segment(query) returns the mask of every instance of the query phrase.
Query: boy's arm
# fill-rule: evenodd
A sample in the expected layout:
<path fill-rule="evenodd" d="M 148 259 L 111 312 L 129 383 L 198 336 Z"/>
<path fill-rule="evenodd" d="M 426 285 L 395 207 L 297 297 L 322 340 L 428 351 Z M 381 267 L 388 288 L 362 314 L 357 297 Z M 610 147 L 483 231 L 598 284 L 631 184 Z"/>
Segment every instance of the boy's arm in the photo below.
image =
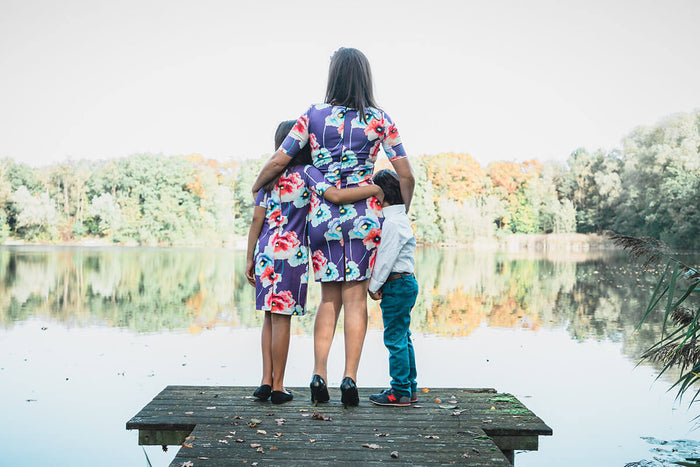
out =
<path fill-rule="evenodd" d="M 367 186 L 362 186 L 340 189 L 331 186 L 323 192 L 323 197 L 327 200 L 335 204 L 347 204 L 362 200 L 373 196 L 377 197 L 380 203 L 384 200 L 384 194 L 380 187 L 376 185 L 365 185 Z"/>
<path fill-rule="evenodd" d="M 389 222 L 385 221 L 385 225 L 382 229 L 381 240 L 377 250 L 377 254 L 374 269 L 370 281 L 368 290 L 372 294 L 377 292 L 381 289 L 391 272 L 402 246 L 402 243 L 398 229 Z"/>
<path fill-rule="evenodd" d="M 264 223 L 266 212 L 265 208 L 255 205 L 253 213 L 253 217 L 249 231 L 248 238 L 245 275 L 249 283 L 253 286 L 255 286 L 254 262 L 254 255 L 255 247 L 261 232 Z"/>

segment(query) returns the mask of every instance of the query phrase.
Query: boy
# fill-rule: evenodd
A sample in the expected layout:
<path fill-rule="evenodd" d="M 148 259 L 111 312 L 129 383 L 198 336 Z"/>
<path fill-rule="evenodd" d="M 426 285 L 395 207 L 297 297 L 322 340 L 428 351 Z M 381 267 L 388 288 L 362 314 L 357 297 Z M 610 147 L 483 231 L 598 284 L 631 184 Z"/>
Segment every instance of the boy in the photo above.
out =
<path fill-rule="evenodd" d="M 414 254 L 416 242 L 401 194 L 398 176 L 393 171 L 385 169 L 376 173 L 373 178 L 374 183 L 382 189 L 385 195 L 382 205 L 384 220 L 374 268 L 369 285 L 369 293 L 373 300 L 381 300 L 381 305 L 384 328 L 384 342 L 390 354 L 389 365 L 392 387 L 369 397 L 370 401 L 377 405 L 396 406 L 407 406 L 417 401 L 417 392 L 415 356 L 410 331 L 410 313 L 416 301 L 418 286 L 414 276 L 415 265 Z"/>

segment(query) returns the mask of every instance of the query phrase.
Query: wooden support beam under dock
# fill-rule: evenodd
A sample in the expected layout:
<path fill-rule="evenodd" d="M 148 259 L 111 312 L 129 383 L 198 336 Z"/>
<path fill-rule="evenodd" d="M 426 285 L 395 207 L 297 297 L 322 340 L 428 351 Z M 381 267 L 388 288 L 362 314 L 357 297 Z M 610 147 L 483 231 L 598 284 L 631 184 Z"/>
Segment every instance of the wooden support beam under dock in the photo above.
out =
<path fill-rule="evenodd" d="M 509 466 L 514 464 L 514 450 L 538 450 L 538 435 L 552 435 L 552 429 L 513 396 L 497 393 L 494 389 L 438 388 L 419 393 L 419 402 L 408 407 L 381 407 L 367 401 L 370 394 L 380 392 L 379 388 L 360 388 L 360 407 L 345 408 L 340 402 L 340 390 L 329 388 L 332 402 L 315 406 L 310 402 L 308 388 L 290 388 L 296 399 L 288 403 L 277 405 L 252 399 L 253 387 L 199 386 L 168 386 L 126 424 L 126 429 L 139 429 L 139 445 L 182 445 L 170 466 L 283 465 L 373 465 L 381 463 L 424 465 L 466 464 L 476 466 Z"/>

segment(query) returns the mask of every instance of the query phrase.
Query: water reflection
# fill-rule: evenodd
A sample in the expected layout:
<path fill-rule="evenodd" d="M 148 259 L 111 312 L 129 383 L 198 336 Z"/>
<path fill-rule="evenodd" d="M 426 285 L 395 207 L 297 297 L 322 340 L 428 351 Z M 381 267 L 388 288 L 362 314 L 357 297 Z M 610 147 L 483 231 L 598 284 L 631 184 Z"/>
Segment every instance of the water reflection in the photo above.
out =
<path fill-rule="evenodd" d="M 83 326 L 101 323 L 140 332 L 155 332 L 171 329 L 187 329 L 193 333 L 220 325 L 253 327 L 261 325 L 261 314 L 255 311 L 253 290 L 243 277 L 244 253 L 227 250 L 149 249 L 127 248 L 91 249 L 23 247 L 19 248 L 0 248 L 0 323 L 5 329 L 34 315 L 74 326 Z M 626 254 L 614 251 L 552 255 L 512 255 L 500 253 L 478 253 L 465 249 L 420 248 L 417 253 L 417 275 L 421 292 L 412 319 L 415 332 L 445 336 L 466 336 L 481 325 L 537 330 L 543 327 L 565 327 L 574 339 L 595 338 L 622 342 L 625 353 L 636 356 L 651 344 L 661 329 L 661 316 L 653 317 L 638 333 L 634 332 L 655 279 L 651 273 L 641 273 L 639 267 L 630 265 Z M 294 332 L 305 335 L 312 333 L 313 319 L 308 316 L 294 320 Z M 370 304 L 370 328 L 381 328 L 381 315 L 377 303 Z M 318 303 L 320 288 L 315 286 L 310 289 L 309 304 Z"/>

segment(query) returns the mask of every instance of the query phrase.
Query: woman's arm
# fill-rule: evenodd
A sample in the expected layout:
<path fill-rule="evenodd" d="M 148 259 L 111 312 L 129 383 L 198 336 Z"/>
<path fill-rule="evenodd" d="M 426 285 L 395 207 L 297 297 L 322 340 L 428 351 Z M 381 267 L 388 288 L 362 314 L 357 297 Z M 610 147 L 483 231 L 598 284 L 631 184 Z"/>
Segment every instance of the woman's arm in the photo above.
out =
<path fill-rule="evenodd" d="M 254 183 L 251 192 L 256 193 L 268 182 L 278 175 L 285 169 L 292 158 L 281 150 L 277 150 L 266 162 Z"/>
<path fill-rule="evenodd" d="M 253 287 L 255 285 L 254 262 L 255 264 L 254 255 L 255 247 L 263 227 L 266 213 L 266 209 L 260 206 L 254 206 L 253 217 L 248 235 L 246 266 L 245 274 L 248 281 Z"/>
<path fill-rule="evenodd" d="M 365 185 L 367 186 L 362 186 L 340 189 L 333 187 L 329 187 L 324 191 L 323 196 L 325 199 L 335 204 L 347 204 L 362 200 L 373 196 L 377 197 L 380 203 L 384 200 L 384 194 L 380 187 L 376 185 Z"/>
<path fill-rule="evenodd" d="M 407 157 L 402 157 L 391 162 L 399 178 L 401 194 L 407 211 L 408 213 L 414 191 L 415 181 L 412 168 Z"/>

